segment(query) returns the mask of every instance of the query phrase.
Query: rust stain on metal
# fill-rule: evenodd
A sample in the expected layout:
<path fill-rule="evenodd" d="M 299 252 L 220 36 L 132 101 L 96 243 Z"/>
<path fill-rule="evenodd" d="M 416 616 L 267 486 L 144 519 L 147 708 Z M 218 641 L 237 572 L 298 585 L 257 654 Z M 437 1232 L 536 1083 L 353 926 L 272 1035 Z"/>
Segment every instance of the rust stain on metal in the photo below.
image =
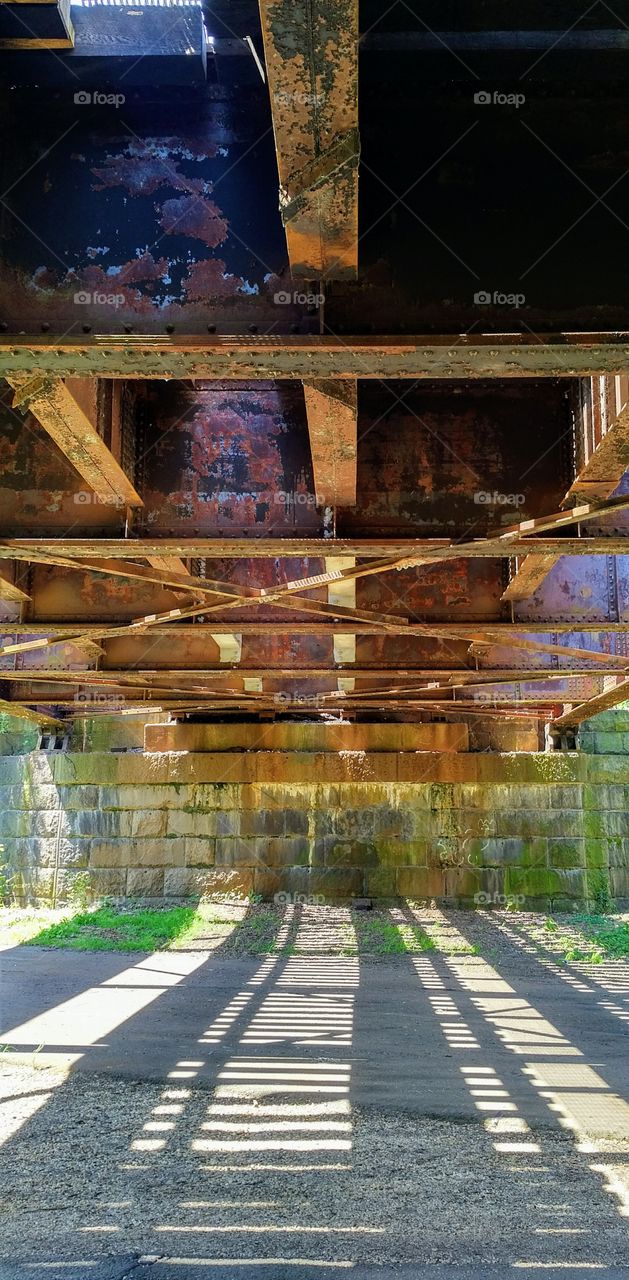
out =
<path fill-rule="evenodd" d="M 116 461 L 66 384 L 60 379 L 12 377 L 8 380 L 16 393 L 14 404 L 30 410 L 101 501 L 112 505 L 138 507 L 143 505 L 142 500 L 120 466 Z"/>
<path fill-rule="evenodd" d="M 325 0 L 314 12 L 307 0 L 259 0 L 280 179 L 280 201 L 286 232 L 292 272 L 317 278 L 352 278 L 358 271 L 358 0 Z"/>
<path fill-rule="evenodd" d="M 356 505 L 357 427 L 357 383 L 322 380 L 318 382 L 303 382 L 314 475 L 317 504 L 344 507 Z"/>

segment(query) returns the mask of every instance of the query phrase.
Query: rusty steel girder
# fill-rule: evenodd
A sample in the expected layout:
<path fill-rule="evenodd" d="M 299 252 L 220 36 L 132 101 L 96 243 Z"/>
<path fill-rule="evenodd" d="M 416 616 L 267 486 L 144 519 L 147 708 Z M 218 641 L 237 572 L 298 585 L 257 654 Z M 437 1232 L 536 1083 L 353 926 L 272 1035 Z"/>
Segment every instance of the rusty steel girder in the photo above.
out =
<path fill-rule="evenodd" d="M 314 475 L 316 503 L 321 506 L 354 506 L 356 502 L 357 462 L 357 383 L 338 380 L 322 380 L 318 382 L 303 382 Z"/>
<path fill-rule="evenodd" d="M 8 377 L 21 373 L 61 376 L 152 379 L 169 378 L 209 380 L 297 380 L 322 378 L 367 379 L 455 379 L 588 376 L 597 373 L 624 374 L 629 368 L 629 333 L 566 334 L 532 337 L 528 335 L 421 336 L 317 336 L 285 335 L 148 337 L 120 334 L 76 338 L 40 336 L 0 335 L 0 376 Z"/>
<path fill-rule="evenodd" d="M 259 0 L 280 182 L 280 208 L 287 238 L 292 274 L 321 280 L 356 277 L 358 264 L 358 38 L 358 0 L 284 0 Z"/>
<path fill-rule="evenodd" d="M 18 376 L 9 376 L 7 380 L 15 392 L 13 407 L 28 409 L 43 427 L 79 474 L 103 503 L 121 507 L 142 507 L 142 500 L 66 383 L 60 378 Z"/>

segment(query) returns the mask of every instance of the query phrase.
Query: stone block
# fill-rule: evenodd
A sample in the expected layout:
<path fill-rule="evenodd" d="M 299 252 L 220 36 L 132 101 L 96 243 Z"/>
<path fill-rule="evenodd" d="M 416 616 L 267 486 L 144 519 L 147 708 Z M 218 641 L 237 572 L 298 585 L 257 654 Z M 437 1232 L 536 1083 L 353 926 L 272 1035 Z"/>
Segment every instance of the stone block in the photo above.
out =
<path fill-rule="evenodd" d="M 625 786 L 618 784 L 605 785 L 600 784 L 596 785 L 588 785 L 583 788 L 583 808 L 602 811 L 619 810 L 625 812 L 629 811 L 629 784 Z"/>
<path fill-rule="evenodd" d="M 387 868 L 404 867 L 428 867 L 432 844 L 426 839 L 416 839 L 404 841 L 375 839 L 374 844 L 377 862 L 383 867 Z"/>
<path fill-rule="evenodd" d="M 401 896 L 417 899 L 443 897 L 445 892 L 445 877 L 443 871 L 433 868 L 398 868 L 396 875 L 397 893 Z"/>
<path fill-rule="evenodd" d="M 99 787 L 95 785 L 58 786 L 59 806 L 66 811 L 98 810 L 99 805 Z"/>
<path fill-rule="evenodd" d="M 297 809 L 293 807 L 286 808 L 283 813 L 284 819 L 284 834 L 287 836 L 309 835 L 309 820 L 310 814 L 309 807 L 305 804 L 303 809 Z M 245 815 L 241 815 L 241 823 L 244 816 Z"/>
<path fill-rule="evenodd" d="M 466 810 L 475 810 L 488 811 L 495 807 L 494 798 L 494 789 L 490 789 L 476 784 L 477 783 L 469 784 L 461 783 L 459 790 L 459 801 L 460 807 Z M 496 788 L 496 793 L 500 790 Z"/>
<path fill-rule="evenodd" d="M 109 840 L 94 840 L 89 842 L 89 868 L 126 868 L 136 862 L 135 851 L 135 842 L 131 840 L 122 840 L 113 839 Z"/>
<path fill-rule="evenodd" d="M 143 898 L 157 898 L 162 896 L 164 892 L 164 871 L 160 868 L 153 867 L 149 868 L 129 868 L 127 873 L 126 888 L 127 896 L 131 897 L 135 896 Z"/>
<path fill-rule="evenodd" d="M 176 786 L 136 786 L 120 785 L 101 787 L 99 795 L 99 807 L 106 810 L 149 810 L 181 807 L 181 798 Z"/>
<path fill-rule="evenodd" d="M 58 863 L 65 863 L 71 860 L 74 847 L 74 842 L 65 838 L 60 839 L 40 837 L 30 837 L 25 843 L 27 847 L 27 861 L 32 865 L 39 865 L 43 867 L 53 867 Z"/>
<path fill-rule="evenodd" d="M 259 791 L 256 787 L 245 787 L 223 783 L 210 784 L 206 783 L 199 783 L 192 788 L 189 800 L 182 807 L 188 807 L 197 812 L 206 812 L 218 809 L 239 809 L 244 807 L 244 793 L 246 792 L 250 803 L 247 807 L 257 808 L 260 804 Z"/>
<path fill-rule="evenodd" d="M 60 868 L 57 875 L 56 890 L 57 903 L 64 903 L 73 902 L 77 910 L 81 910 L 85 901 L 91 901 L 93 896 L 91 884 L 86 889 L 84 873 L 84 866 L 78 867 L 66 867 Z M 78 886 L 80 886 L 80 894 L 77 902 L 73 895 L 77 892 Z"/>
<path fill-rule="evenodd" d="M 341 840 L 336 837 L 326 837 L 324 844 L 324 857 L 326 866 L 349 867 L 374 867 L 378 865 L 379 859 L 374 845 L 363 840 L 353 839 Z"/>
<path fill-rule="evenodd" d="M 332 817 L 332 833 L 343 839 L 363 841 L 368 840 L 372 836 L 374 828 L 374 818 L 370 809 L 365 807 L 356 809 L 340 809 L 333 812 Z"/>
<path fill-rule="evenodd" d="M 531 840 L 537 837 L 565 836 L 577 837 L 582 835 L 582 811 L 564 811 L 552 809 L 528 810 L 521 808 L 513 811 L 505 810 L 495 813 L 495 835 L 503 837 L 516 837 L 523 840 Z"/>
<path fill-rule="evenodd" d="M 367 896 L 377 898 L 391 898 L 397 896 L 396 872 L 394 868 L 379 867 L 370 869 L 366 872 L 366 880 L 365 891 Z"/>
<path fill-rule="evenodd" d="M 581 785 L 576 784 L 567 786 L 559 785 L 552 785 L 545 789 L 551 808 L 562 810 L 578 810 L 582 807 L 584 787 Z"/>
<path fill-rule="evenodd" d="M 629 867 L 629 840 L 613 840 L 605 843 L 608 862 L 608 866 L 618 868 Z M 604 866 L 604 863 L 599 864 Z"/>
<path fill-rule="evenodd" d="M 193 896 L 209 896 L 213 894 L 230 894 L 236 897 L 245 897 L 253 893 L 253 870 L 241 868 L 216 868 L 205 871 L 177 867 L 166 869 L 164 875 L 164 896 L 184 897 Z"/>
<path fill-rule="evenodd" d="M 19 807 L 30 810 L 57 810 L 59 806 L 58 791 L 54 784 L 42 782 L 38 779 L 31 779 L 26 777 L 22 788 L 21 801 Z"/>
<path fill-rule="evenodd" d="M 132 813 L 132 836 L 138 838 L 154 838 L 166 835 L 167 810 L 145 809 Z M 150 804 L 150 792 L 147 800 Z"/>
<path fill-rule="evenodd" d="M 585 866 L 585 843 L 583 839 L 557 839 L 553 838 L 548 840 L 548 863 L 550 867 L 563 868 L 574 868 Z"/>
<path fill-rule="evenodd" d="M 133 814 L 129 811 L 112 811 L 86 810 L 82 811 L 71 811 L 65 814 L 68 830 L 71 835 L 82 839 L 89 838 L 100 840 L 110 840 L 119 838 L 130 839 L 132 835 Z"/>
<path fill-rule="evenodd" d="M 469 867 L 448 868 L 444 873 L 444 896 L 451 899 L 473 903 L 475 896 L 482 892 L 482 875 Z"/>
<path fill-rule="evenodd" d="M 501 867 L 480 869 L 477 888 L 472 896 L 475 901 L 475 905 L 479 907 L 486 906 L 498 906 L 505 905 L 506 896 L 505 891 L 505 869 Z"/>
<path fill-rule="evenodd" d="M 416 818 L 422 810 L 418 809 L 416 813 L 410 810 L 379 807 L 372 811 L 374 837 L 381 839 L 394 839 L 409 840 L 417 833 Z"/>
<path fill-rule="evenodd" d="M 218 815 L 220 820 L 231 819 L 231 825 L 224 821 L 219 822 L 218 835 L 239 835 L 244 838 L 255 837 L 274 837 L 283 836 L 285 832 L 285 814 L 284 810 L 250 810 L 232 814 L 222 813 Z M 308 815 L 301 815 L 306 819 Z"/>
<path fill-rule="evenodd" d="M 570 785 L 583 780 L 585 769 L 580 756 L 576 753 L 531 753 L 523 754 L 503 753 L 479 753 L 477 764 L 477 781 L 486 786 L 517 786 L 524 787 L 554 784 Z"/>
<path fill-rule="evenodd" d="M 326 837 L 334 835 L 335 831 L 334 824 L 335 811 L 329 810 L 324 811 L 317 809 L 312 814 L 315 837 L 318 840 L 324 840 Z"/>
<path fill-rule="evenodd" d="M 439 837 L 456 836 L 461 842 L 473 838 L 488 838 L 501 833 L 498 829 L 500 824 L 501 812 L 485 812 L 479 809 L 461 809 L 436 815 L 435 835 Z"/>
<path fill-rule="evenodd" d="M 208 811 L 198 812 L 180 809 L 170 809 L 163 812 L 166 824 L 164 835 L 172 836 L 197 837 L 212 838 L 216 833 L 216 813 Z"/>
<path fill-rule="evenodd" d="M 76 839 L 64 841 L 60 850 L 59 866 L 78 870 L 89 866 L 89 842 L 84 840 L 79 840 Z"/>
<path fill-rule="evenodd" d="M 202 867 L 213 866 L 215 862 L 215 842 L 214 838 L 184 837 L 185 863 L 186 867 Z"/>
<path fill-rule="evenodd" d="M 105 867 L 153 866 L 174 867 L 184 865 L 184 839 L 175 839 L 100 841 L 92 841 L 90 849 L 90 865 Z"/>
<path fill-rule="evenodd" d="M 478 780 L 477 764 L 480 757 L 472 754 L 440 753 L 419 751 L 402 753 L 397 756 L 397 769 L 396 774 L 398 782 L 421 784 L 437 783 L 450 784 L 466 783 L 471 784 Z M 378 776 L 385 781 L 384 773 Z M 382 757 L 371 757 L 371 759 L 379 759 Z"/>
<path fill-rule="evenodd" d="M 90 867 L 90 880 L 93 894 L 96 899 L 107 897 L 124 897 L 126 893 L 127 872 L 126 868 L 96 868 Z"/>
<path fill-rule="evenodd" d="M 240 833 L 240 822 L 241 816 L 239 811 L 224 809 L 216 812 L 215 816 L 216 832 L 217 836 L 238 836 Z"/>
<path fill-rule="evenodd" d="M 283 877 L 283 888 L 290 893 L 336 901 L 362 895 L 364 891 L 364 872 L 359 868 L 323 867 L 293 867 L 286 868 Z"/>
<path fill-rule="evenodd" d="M 623 841 L 619 838 L 596 838 L 588 837 L 584 842 L 584 846 L 585 862 L 588 867 L 597 868 L 605 867 L 608 863 L 616 848 L 620 848 L 622 851 Z"/>
<path fill-rule="evenodd" d="M 69 753 L 56 753 L 47 757 L 50 773 L 56 785 L 95 785 L 100 786 L 118 781 L 120 769 L 129 763 L 127 759 L 108 752 L 73 752 Z"/>
<path fill-rule="evenodd" d="M 26 837 L 29 833 L 31 816 L 27 811 L 21 810 L 0 810 L 0 844 L 7 838 Z"/>
<path fill-rule="evenodd" d="M 626 867 L 613 867 L 609 873 L 609 881 L 611 893 L 615 900 L 629 898 L 629 869 Z"/>
<path fill-rule="evenodd" d="M 35 837 L 56 839 L 58 834 L 64 835 L 69 833 L 69 825 L 66 815 L 60 810 L 50 810 L 32 811 L 26 815 L 30 823 L 30 831 L 27 833 Z"/>
<path fill-rule="evenodd" d="M 629 836 L 629 814 L 619 810 L 604 810 L 600 811 L 590 810 L 583 813 L 583 828 L 585 837 L 600 838 L 611 836 L 625 837 Z"/>
<path fill-rule="evenodd" d="M 585 899 L 586 895 L 585 871 L 581 869 L 533 868 L 508 867 L 505 879 L 505 891 L 509 894 L 523 894 L 526 898 L 535 897 L 549 897 L 553 900 L 558 897 Z"/>
<path fill-rule="evenodd" d="M 453 783 L 435 782 L 430 784 L 430 810 L 451 810 L 461 808 L 461 788 Z"/>
<path fill-rule="evenodd" d="M 24 801 L 22 788 L 20 784 L 13 786 L 4 786 L 0 788 L 0 810 L 24 811 L 30 807 Z"/>
<path fill-rule="evenodd" d="M 18 755 L 0 755 L 0 789 L 16 785 L 21 785 L 24 771 L 27 766 L 28 756 L 24 754 Z"/>
<path fill-rule="evenodd" d="M 40 866 L 33 868 L 30 872 L 30 885 L 38 899 L 47 900 L 51 900 L 53 895 L 55 875 L 53 868 L 46 868 Z"/>
<path fill-rule="evenodd" d="M 307 837 L 277 838 L 267 839 L 263 837 L 247 839 L 237 838 L 233 839 L 217 837 L 216 844 L 216 865 L 262 867 L 301 865 L 305 865 L 309 862 L 310 842 Z"/>
<path fill-rule="evenodd" d="M 410 816 L 410 841 L 431 840 L 435 834 L 441 834 L 442 829 L 446 828 L 446 823 L 454 824 L 456 820 L 452 817 L 455 811 L 448 810 L 444 811 L 434 811 L 429 808 L 419 808 L 413 810 Z M 396 837 L 382 837 L 378 832 L 375 838 L 378 844 L 383 838 L 391 844 Z"/>
<path fill-rule="evenodd" d="M 587 770 L 586 777 L 589 784 L 601 783 L 605 785 L 614 784 L 627 785 L 629 777 L 629 762 L 626 755 L 592 755 L 582 757 Z"/>
<path fill-rule="evenodd" d="M 547 858 L 547 841 L 540 838 L 532 840 L 522 840 L 515 838 L 493 838 L 485 840 L 475 840 L 470 842 L 466 849 L 468 861 L 475 866 L 494 866 L 498 867 L 511 866 L 545 866 Z"/>
<path fill-rule="evenodd" d="M 283 870 L 274 870 L 264 867 L 255 867 L 254 874 L 253 889 L 255 894 L 260 896 L 266 901 L 272 901 L 276 894 L 280 894 L 285 891 L 284 886 L 285 876 Z"/>

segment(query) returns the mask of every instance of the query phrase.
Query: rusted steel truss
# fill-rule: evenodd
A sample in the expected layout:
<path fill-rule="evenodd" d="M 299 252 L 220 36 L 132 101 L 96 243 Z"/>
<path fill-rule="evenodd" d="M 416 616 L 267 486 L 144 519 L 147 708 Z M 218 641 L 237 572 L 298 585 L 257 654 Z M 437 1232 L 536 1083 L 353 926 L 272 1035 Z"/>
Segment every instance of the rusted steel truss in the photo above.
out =
<path fill-rule="evenodd" d="M 554 718 L 551 729 L 556 733 L 566 729 L 573 729 L 592 717 L 605 711 L 610 710 L 629 699 L 629 677 L 619 682 L 611 689 L 597 695 Z"/>

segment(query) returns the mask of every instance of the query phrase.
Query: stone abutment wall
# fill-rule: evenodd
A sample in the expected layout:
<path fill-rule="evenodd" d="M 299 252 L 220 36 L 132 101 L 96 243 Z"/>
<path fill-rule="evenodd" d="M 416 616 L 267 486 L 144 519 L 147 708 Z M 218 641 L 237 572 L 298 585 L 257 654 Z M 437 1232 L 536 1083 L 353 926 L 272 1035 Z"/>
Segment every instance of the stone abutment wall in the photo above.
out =
<path fill-rule="evenodd" d="M 615 729 L 619 751 L 600 754 L 593 750 L 564 754 L 508 754 L 413 751 L 248 751 L 144 753 L 32 753 L 0 757 L 0 857 L 13 894 L 19 901 L 62 902 L 87 871 L 92 895 L 174 899 L 210 892 L 257 893 L 268 899 L 279 893 L 337 900 L 363 894 L 384 898 L 400 895 L 464 905 L 513 902 L 529 909 L 567 909 L 629 903 L 629 760 L 621 739 L 627 729 Z"/>

